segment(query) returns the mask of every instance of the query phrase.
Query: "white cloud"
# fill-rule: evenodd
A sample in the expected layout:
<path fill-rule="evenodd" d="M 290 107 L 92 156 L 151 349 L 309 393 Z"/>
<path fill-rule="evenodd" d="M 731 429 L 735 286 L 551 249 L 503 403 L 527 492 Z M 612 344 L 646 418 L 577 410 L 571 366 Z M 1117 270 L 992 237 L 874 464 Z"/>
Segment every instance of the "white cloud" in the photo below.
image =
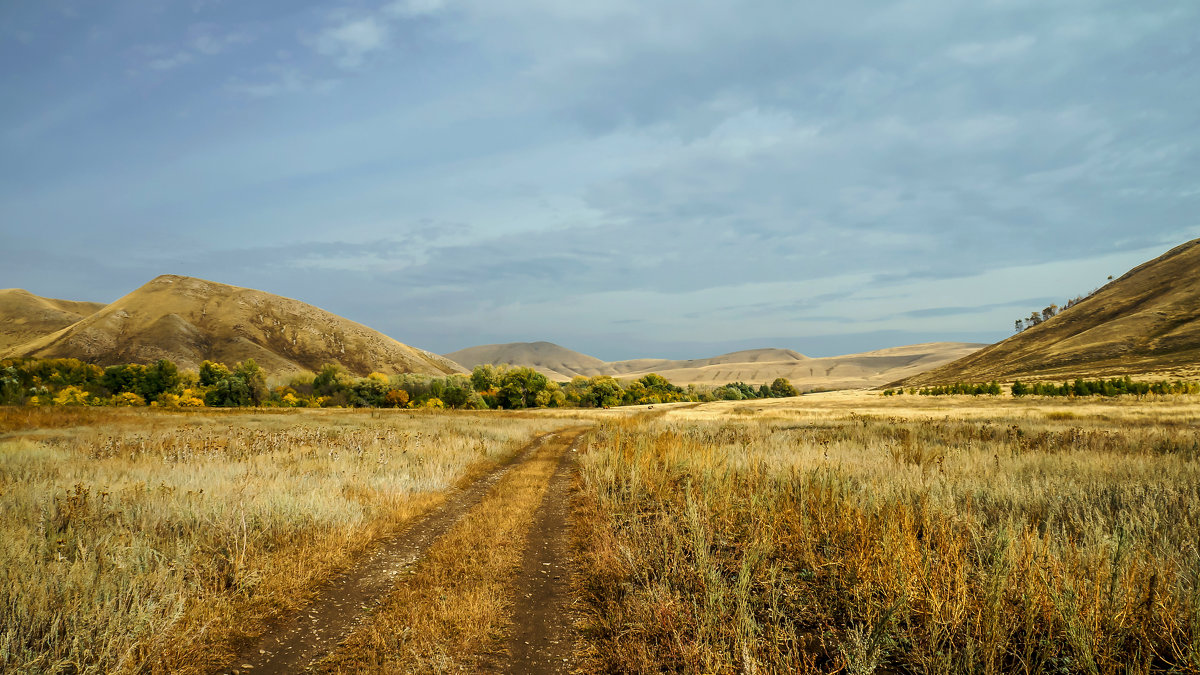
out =
<path fill-rule="evenodd" d="M 989 65 L 1011 60 L 1024 55 L 1037 41 L 1030 35 L 1019 35 L 1008 39 L 988 42 L 972 42 L 956 44 L 948 50 L 948 54 L 951 58 L 967 65 L 976 66 Z"/>
<path fill-rule="evenodd" d="M 220 54 L 230 47 L 251 42 L 250 36 L 242 32 L 232 32 L 221 35 L 217 35 L 207 32 L 201 32 L 191 39 L 191 48 L 197 53 L 210 56 Z"/>
<path fill-rule="evenodd" d="M 397 0 L 385 6 L 384 11 L 389 14 L 405 18 L 413 18 L 435 14 L 443 10 L 446 5 L 445 0 Z"/>
<path fill-rule="evenodd" d="M 195 59 L 190 52 L 184 51 L 180 51 L 170 56 L 152 59 L 146 64 L 150 69 L 158 71 L 168 71 L 191 62 Z"/>
<path fill-rule="evenodd" d="M 259 81 L 244 81 L 240 79 L 233 79 L 226 83 L 225 88 L 229 92 L 251 98 L 269 98 L 282 95 L 302 93 L 327 93 L 337 87 L 338 81 L 333 79 L 319 79 L 310 77 L 293 68 L 273 66 L 262 69 L 267 76 Z"/>
<path fill-rule="evenodd" d="M 384 22 L 373 17 L 364 17 L 341 22 L 324 30 L 312 40 L 312 47 L 321 55 L 333 58 L 343 68 L 355 68 L 361 65 L 367 56 L 384 48 L 388 40 L 388 27 Z"/>

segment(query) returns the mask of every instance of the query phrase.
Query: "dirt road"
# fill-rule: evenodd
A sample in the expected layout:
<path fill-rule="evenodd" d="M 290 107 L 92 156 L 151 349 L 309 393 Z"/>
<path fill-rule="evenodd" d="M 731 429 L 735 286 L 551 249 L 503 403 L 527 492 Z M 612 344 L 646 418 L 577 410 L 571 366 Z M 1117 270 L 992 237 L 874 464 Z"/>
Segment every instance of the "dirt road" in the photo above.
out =
<path fill-rule="evenodd" d="M 574 637 L 572 627 L 575 618 L 571 598 L 571 575 L 575 569 L 569 537 L 570 494 L 580 444 L 583 437 L 579 434 L 561 459 L 528 536 L 521 572 L 514 585 L 515 603 L 512 614 L 513 626 L 504 654 L 492 664 L 497 672 L 535 675 L 569 673 L 574 665 Z"/>
<path fill-rule="evenodd" d="M 530 458 L 545 443 L 561 431 L 537 438 L 512 459 L 470 485 L 451 494 L 445 503 L 419 519 L 402 532 L 387 540 L 358 564 L 327 584 L 307 607 L 289 619 L 269 630 L 220 672 L 229 673 L 280 674 L 302 672 L 313 662 L 328 653 L 364 619 L 378 602 L 392 590 L 396 582 L 427 551 L 434 541 L 448 530 L 483 499 L 501 477 Z"/>

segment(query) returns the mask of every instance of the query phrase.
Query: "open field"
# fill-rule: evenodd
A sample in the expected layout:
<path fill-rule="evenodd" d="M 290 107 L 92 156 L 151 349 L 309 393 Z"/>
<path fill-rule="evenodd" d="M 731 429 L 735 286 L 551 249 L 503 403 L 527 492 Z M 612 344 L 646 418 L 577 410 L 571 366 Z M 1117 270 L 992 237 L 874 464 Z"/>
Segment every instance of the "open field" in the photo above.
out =
<path fill-rule="evenodd" d="M 171 414 L 128 410 L 80 409 L 74 412 L 12 408 L 0 410 L 0 601 L 0 670 L 7 672 L 208 672 L 229 660 L 240 641 L 261 631 L 265 622 L 302 603 L 316 585 L 381 538 L 440 501 L 446 489 L 515 452 L 536 434 L 565 424 L 552 418 L 464 414 L 436 415 L 402 412 L 308 411 L 302 414 L 223 413 Z"/>
<path fill-rule="evenodd" d="M 579 582 L 589 612 L 583 630 L 589 672 L 1064 672 L 1197 672 L 1200 668 L 1200 409 L 1194 397 L 1155 400 L 1057 401 L 956 397 L 895 401 L 864 393 L 838 393 L 755 404 L 710 404 L 660 417 L 606 424 L 595 432 L 593 450 L 583 457 L 577 538 L 586 560 Z"/>
<path fill-rule="evenodd" d="M 466 484 L 525 449 L 521 459 L 430 544 L 317 668 L 327 672 L 456 672 L 503 666 L 530 570 L 545 571 L 540 556 L 531 566 L 526 542 L 549 505 L 549 480 L 569 446 L 579 449 L 569 537 L 577 564 L 550 560 L 570 578 L 577 623 L 550 612 L 572 632 L 573 663 L 582 672 L 1115 673 L 1200 671 L 1200 398 L 1184 396 L 1134 398 L 885 397 L 873 392 L 834 392 L 794 398 L 595 410 L 505 412 L 309 410 L 169 412 L 140 409 L 0 408 L 0 626 L 0 672 L 213 672 L 308 602 L 331 576 L 358 564 L 370 548 L 445 501 L 449 487 Z"/>

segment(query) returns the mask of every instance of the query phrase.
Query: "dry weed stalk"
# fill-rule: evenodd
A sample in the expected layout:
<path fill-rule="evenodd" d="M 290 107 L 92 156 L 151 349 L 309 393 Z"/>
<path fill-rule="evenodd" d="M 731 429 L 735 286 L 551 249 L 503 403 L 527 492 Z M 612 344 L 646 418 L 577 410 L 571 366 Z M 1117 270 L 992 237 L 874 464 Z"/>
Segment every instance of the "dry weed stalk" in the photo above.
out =
<path fill-rule="evenodd" d="M 877 668 L 901 672 L 1062 673 L 1200 672 L 1200 552 L 1200 435 L 1194 406 L 1148 403 L 1139 406 L 1075 407 L 1071 416 L 1047 414 L 1035 406 L 999 405 L 966 413 L 929 414 L 933 407 L 920 406 L 908 414 L 893 404 L 867 414 L 855 411 L 767 408 L 745 419 L 699 410 L 664 419 L 607 424 L 593 435 L 594 450 L 584 457 L 579 543 L 587 566 L 581 589 L 589 607 L 589 667 L 597 671 L 648 672 L 871 672 Z"/>
<path fill-rule="evenodd" d="M 218 666 L 272 617 L 303 602 L 310 590 L 379 538 L 440 500 L 444 489 L 514 452 L 536 433 L 563 425 L 558 421 L 531 417 L 306 411 L 285 414 L 240 412 L 198 414 L 94 409 L 58 420 L 24 410 L 0 410 L 0 425 L 16 431 L 0 441 L 0 672 L 207 672 Z"/>

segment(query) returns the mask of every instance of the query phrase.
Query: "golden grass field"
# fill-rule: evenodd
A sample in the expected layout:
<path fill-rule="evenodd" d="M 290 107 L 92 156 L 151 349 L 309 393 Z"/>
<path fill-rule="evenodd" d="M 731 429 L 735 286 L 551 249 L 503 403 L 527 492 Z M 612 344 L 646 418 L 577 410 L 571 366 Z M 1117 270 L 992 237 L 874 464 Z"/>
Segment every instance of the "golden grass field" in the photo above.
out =
<path fill-rule="evenodd" d="M 869 394 L 829 394 L 774 402 L 712 404 L 659 417 L 602 425 L 583 463 L 578 540 L 586 555 L 580 590 L 590 609 L 584 630 L 589 672 L 1103 673 L 1200 672 L 1200 406 L 1194 397 L 1098 402 L 971 398 L 883 400 Z"/>
<path fill-rule="evenodd" d="M 582 672 L 1109 673 L 1200 672 L 1200 397 L 1093 399 L 883 396 L 868 391 L 744 402 L 656 405 L 653 410 L 491 412 L 306 410 L 185 413 L 126 409 L 0 409 L 0 672 L 212 672 L 274 619 L 303 604 L 318 585 L 389 533 L 439 502 L 449 486 L 466 482 L 548 431 L 590 425 L 579 459 L 573 537 L 580 561 L 573 586 L 581 616 L 577 644 Z M 502 645 L 524 536 L 554 463 L 541 449 L 498 482 L 488 497 L 432 547 L 374 614 L 320 666 L 334 672 L 456 672 L 474 669 Z"/>
<path fill-rule="evenodd" d="M 0 622 L 0 672 L 208 672 L 224 664 L 243 637 L 261 631 L 264 622 L 303 602 L 314 587 L 377 540 L 437 502 L 447 488 L 518 450 L 537 433 L 565 423 L 546 417 L 395 412 L 311 411 L 299 414 L 229 413 L 170 414 L 149 411 L 86 409 L 75 412 L 19 408 L 0 411 Z"/>

